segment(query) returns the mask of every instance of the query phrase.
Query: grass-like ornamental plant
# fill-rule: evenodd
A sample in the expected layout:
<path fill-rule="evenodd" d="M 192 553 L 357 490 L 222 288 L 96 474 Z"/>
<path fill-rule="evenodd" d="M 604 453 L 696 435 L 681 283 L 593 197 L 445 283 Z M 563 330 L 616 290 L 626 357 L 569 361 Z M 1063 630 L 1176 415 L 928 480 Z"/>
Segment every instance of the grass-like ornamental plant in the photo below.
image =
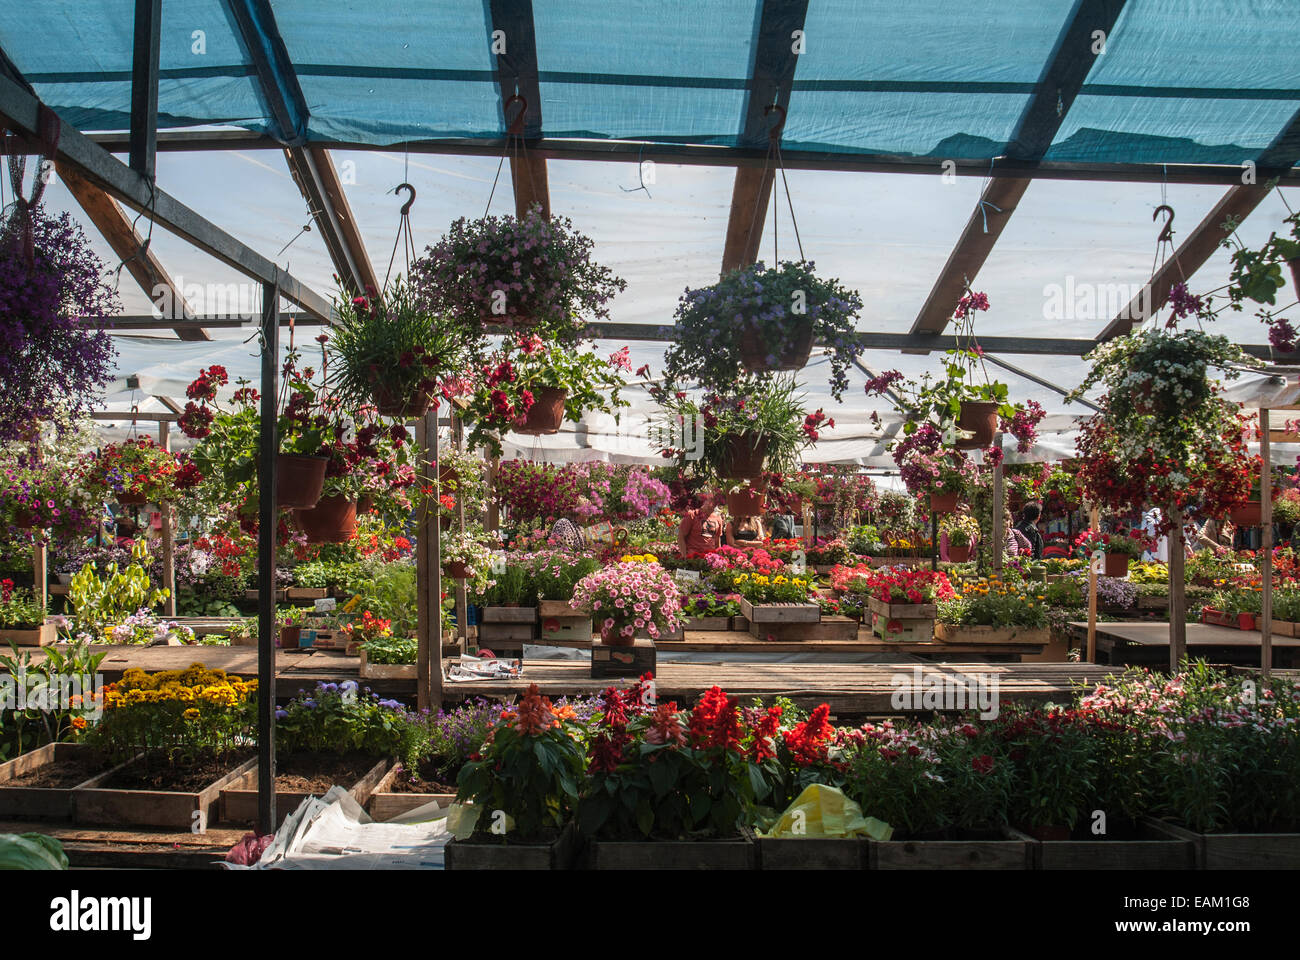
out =
<path fill-rule="evenodd" d="M 768 369 L 790 369 L 780 363 L 785 354 L 801 355 L 800 368 L 807 361 L 808 347 L 817 340 L 827 346 L 831 369 L 829 380 L 832 395 L 839 401 L 848 384 L 847 371 L 861 350 L 856 341 L 855 318 L 863 303 L 857 293 L 842 286 L 837 280 L 818 277 L 812 261 L 785 261 L 770 269 L 762 261 L 730 272 L 709 287 L 687 289 L 679 301 L 672 330 L 674 341 L 665 354 L 667 378 L 677 382 L 695 382 L 716 392 L 729 392 L 745 369 L 760 372 L 756 365 L 747 369 L 745 354 L 755 352 Z"/>

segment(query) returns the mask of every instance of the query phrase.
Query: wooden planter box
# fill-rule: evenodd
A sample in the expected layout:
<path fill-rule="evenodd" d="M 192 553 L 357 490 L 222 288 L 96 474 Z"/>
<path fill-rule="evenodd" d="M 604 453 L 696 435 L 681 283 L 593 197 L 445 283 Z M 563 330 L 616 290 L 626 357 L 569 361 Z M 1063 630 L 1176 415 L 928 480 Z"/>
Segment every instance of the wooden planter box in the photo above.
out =
<path fill-rule="evenodd" d="M 247 601 L 257 602 L 260 597 L 260 591 L 256 589 L 245 589 L 243 598 Z M 288 600 L 287 589 L 282 589 L 274 590 L 276 602 L 283 602 Z"/>
<path fill-rule="evenodd" d="M 720 840 L 623 842 L 625 841 L 588 841 L 585 862 L 587 869 L 596 870 L 752 870 L 758 867 L 758 847 L 750 834 L 738 838 Z"/>
<path fill-rule="evenodd" d="M 223 822 L 241 824 L 252 824 L 256 822 L 258 811 L 258 775 L 255 762 L 253 768 L 229 785 L 220 791 L 220 815 Z M 386 758 L 379 761 L 348 791 L 362 808 L 392 765 L 392 761 Z M 277 790 L 275 797 L 276 823 L 277 827 L 310 795 L 302 792 Z"/>
<path fill-rule="evenodd" d="M 638 678 L 648 672 L 653 674 L 657 672 L 657 659 L 655 641 L 639 637 L 634 639 L 632 645 L 609 645 L 598 639 L 593 639 L 591 646 L 591 667 L 590 674 L 593 679 L 618 678 Z"/>
<path fill-rule="evenodd" d="M 397 767 L 393 766 L 384 776 L 370 796 L 368 810 L 372 818 L 378 821 L 385 822 L 416 808 L 435 801 L 445 810 L 455 799 L 456 793 L 430 793 L 390 792 L 390 787 L 397 773 Z"/>
<path fill-rule="evenodd" d="M 694 631 L 727 631 L 731 629 L 730 622 L 732 618 L 728 617 L 696 617 L 689 620 L 687 624 L 687 629 Z"/>
<path fill-rule="evenodd" d="M 359 674 L 362 679 L 375 680 L 418 679 L 418 664 L 373 664 L 369 662 L 366 649 L 362 647 L 359 651 L 360 667 Z"/>
<path fill-rule="evenodd" d="M 1300 637 L 1300 623 L 1285 621 L 1274 619 L 1271 623 L 1271 634 L 1275 636 L 1291 637 L 1294 638 Z"/>
<path fill-rule="evenodd" d="M 46 623 L 41 626 L 33 629 L 22 630 L 18 629 L 0 629 L 0 646 L 6 647 L 11 643 L 21 646 L 45 646 L 55 644 L 58 639 L 56 626 L 51 623 Z"/>
<path fill-rule="evenodd" d="M 568 824 L 555 841 L 546 844 L 538 843 L 480 842 L 452 839 L 445 846 L 445 870 L 565 870 L 572 869 L 580 849 L 580 838 L 573 824 Z"/>
<path fill-rule="evenodd" d="M 870 612 L 872 633 L 883 640 L 895 642 L 924 643 L 933 642 L 935 631 L 935 621 L 931 619 L 894 619 L 872 612 Z"/>
<path fill-rule="evenodd" d="M 1016 838 L 1006 831 L 1000 838 L 961 840 L 913 840 L 869 841 L 869 868 L 884 870 L 974 869 L 979 870 L 1023 870 L 1032 868 L 1031 841 Z"/>
<path fill-rule="evenodd" d="M 0 818 L 14 817 L 53 820 L 71 820 L 73 813 L 73 792 L 76 787 L 36 787 L 7 785 L 15 778 L 35 771 L 42 767 L 86 756 L 91 752 L 85 745 L 69 743 L 50 743 L 21 755 L 0 765 Z M 89 777 L 86 782 L 97 778 Z"/>
<path fill-rule="evenodd" d="M 480 645 L 492 648 L 500 647 L 504 650 L 522 650 L 523 644 L 531 641 L 535 638 L 537 615 L 537 607 L 511 607 L 499 606 L 483 608 L 478 637 Z"/>
<path fill-rule="evenodd" d="M 97 785 L 109 779 L 119 768 L 106 772 L 73 790 L 73 820 L 79 824 L 110 824 L 116 826 L 139 826 L 193 829 L 197 823 L 202 830 L 215 821 L 223 789 L 256 770 L 257 758 L 253 757 L 199 791 L 175 791 L 105 788 Z"/>
<path fill-rule="evenodd" d="M 730 618 L 730 631 L 744 632 L 749 630 L 750 622 L 745 616 L 734 616 Z"/>
<path fill-rule="evenodd" d="M 757 639 L 785 642 L 800 641 L 826 641 L 849 642 L 857 640 L 859 626 L 858 621 L 846 617 L 825 615 L 818 623 L 751 623 L 749 633 Z"/>
<path fill-rule="evenodd" d="M 291 600 L 308 600 L 325 599 L 329 592 L 327 588 L 299 587 L 290 587 L 286 589 L 286 599 Z"/>
<path fill-rule="evenodd" d="M 1201 619 L 1203 623 L 1213 624 L 1238 629 L 1243 631 L 1256 629 L 1255 615 L 1249 613 L 1229 614 L 1207 606 L 1202 608 Z"/>
<path fill-rule="evenodd" d="M 906 604 L 888 603 L 874 596 L 867 596 L 868 608 L 871 612 L 888 619 L 905 620 L 933 620 L 938 616 L 937 604 L 932 603 L 918 604 Z"/>
<path fill-rule="evenodd" d="M 957 644 L 996 644 L 1015 643 L 1047 645 L 1050 641 L 1050 628 L 1010 627 L 1002 627 L 971 625 L 956 625 L 936 622 L 934 629 L 934 638 L 940 641 Z"/>
<path fill-rule="evenodd" d="M 867 839 L 810 837 L 796 838 L 769 838 L 759 837 L 757 841 L 759 865 L 762 870 L 859 870 L 869 868 L 869 847 Z"/>
<path fill-rule="evenodd" d="M 1008 832 L 1029 842 L 1034 869 L 1043 870 L 1186 870 L 1195 868 L 1195 850 L 1193 841 L 1178 836 L 1164 824 L 1148 819 L 1139 824 L 1137 835 L 1130 839 L 1103 839 L 1052 841 L 1038 841 L 1014 829 Z"/>
<path fill-rule="evenodd" d="M 821 618 L 820 607 L 815 603 L 791 604 L 768 604 L 754 605 L 742 597 L 739 601 L 743 617 L 751 623 L 817 623 Z"/>
<path fill-rule="evenodd" d="M 539 602 L 537 609 L 540 639 L 567 640 L 590 640 L 593 632 L 591 615 L 575 608 L 568 601 L 552 601 L 544 600 Z"/>
<path fill-rule="evenodd" d="M 538 613 L 538 608 L 534 606 L 489 606 L 483 608 L 482 617 L 483 624 L 526 624 L 531 625 L 537 621 Z"/>
<path fill-rule="evenodd" d="M 584 617 L 590 621 L 590 615 L 584 611 L 575 607 L 568 601 L 540 600 L 536 608 L 539 618 L 556 617 Z"/>
<path fill-rule="evenodd" d="M 1167 596 L 1154 596 L 1148 597 L 1138 596 L 1136 603 L 1136 609 L 1155 610 L 1168 610 L 1170 605 L 1170 598 Z"/>
<path fill-rule="evenodd" d="M 1197 869 L 1209 870 L 1254 869 L 1279 869 L 1294 870 L 1300 868 L 1300 833 L 1224 833 L 1200 834 L 1175 825 L 1161 822 L 1159 827 L 1179 838 L 1192 842 Z"/>

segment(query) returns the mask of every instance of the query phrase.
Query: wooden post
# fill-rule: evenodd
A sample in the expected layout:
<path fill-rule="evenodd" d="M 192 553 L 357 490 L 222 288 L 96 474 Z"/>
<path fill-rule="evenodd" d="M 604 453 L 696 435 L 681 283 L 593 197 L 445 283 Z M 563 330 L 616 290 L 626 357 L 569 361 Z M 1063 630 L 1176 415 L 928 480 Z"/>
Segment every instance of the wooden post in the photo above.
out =
<path fill-rule="evenodd" d="M 416 530 L 417 546 L 417 678 L 418 707 L 422 710 L 437 711 L 441 706 L 442 679 L 441 668 L 441 584 L 439 506 L 436 499 L 424 498 L 419 511 Z M 416 439 L 421 465 L 426 469 L 437 471 L 438 418 L 436 410 L 430 410 L 417 422 Z"/>
<path fill-rule="evenodd" d="M 810 548 L 813 544 L 813 507 L 807 502 L 801 502 L 803 541 L 806 548 Z"/>
<path fill-rule="evenodd" d="M 992 523 L 992 565 L 997 572 L 1003 569 L 1003 557 L 1006 534 L 1004 526 L 1005 497 L 1003 469 L 1001 461 L 993 466 L 992 477 L 992 510 L 993 514 Z M 993 446 L 1001 450 L 1002 434 L 998 433 L 994 438 Z"/>
<path fill-rule="evenodd" d="M 1169 519 L 1173 525 L 1168 535 L 1169 549 L 1168 565 L 1170 581 L 1170 673 L 1177 673 L 1186 654 L 1186 614 L 1185 559 L 1183 525 L 1184 519 L 1180 510 L 1172 508 L 1169 512 Z"/>
<path fill-rule="evenodd" d="M 1098 604 L 1097 589 L 1097 577 L 1100 560 L 1091 556 L 1088 558 L 1089 582 L 1088 628 L 1087 642 L 1086 663 L 1096 663 L 1097 609 Z M 1092 530 L 1099 532 L 1100 524 L 1100 510 L 1095 504 L 1090 507 L 1090 525 Z"/>
<path fill-rule="evenodd" d="M 257 580 L 258 584 L 258 806 L 257 831 L 259 835 L 273 834 L 277 826 L 275 803 L 276 618 L 275 583 L 276 536 L 278 521 L 275 481 L 278 446 L 279 305 L 279 283 L 263 284 L 263 312 L 261 332 L 261 395 L 258 472 L 259 515 Z"/>
<path fill-rule="evenodd" d="M 1262 407 L 1259 411 L 1261 471 L 1261 529 L 1262 545 L 1261 574 L 1262 586 L 1260 627 L 1261 633 L 1261 674 L 1266 678 L 1270 676 L 1272 655 L 1272 554 L 1274 543 L 1273 535 L 1270 430 L 1271 426 L 1269 410 Z"/>
<path fill-rule="evenodd" d="M 48 615 L 48 555 L 43 530 L 34 529 L 32 563 L 33 561 L 33 598 Z M 39 425 L 34 425 L 35 435 L 32 445 L 33 458 L 38 465 L 43 459 L 39 429 Z"/>
<path fill-rule="evenodd" d="M 461 640 L 461 650 L 467 647 L 468 628 L 467 630 L 468 610 L 467 589 L 463 580 L 457 580 L 455 588 L 456 618 L 457 623 L 456 630 L 457 637 Z M 465 531 L 465 506 L 461 491 L 461 484 L 458 482 L 455 494 L 455 528 L 462 537 Z M 451 421 L 452 441 L 454 448 L 458 453 L 462 450 L 463 440 L 463 426 L 460 416 L 453 411 Z"/>
<path fill-rule="evenodd" d="M 499 459 L 494 457 L 489 461 L 488 474 L 488 498 L 486 524 L 486 532 L 493 533 L 499 529 L 500 524 L 499 507 L 496 497 L 496 489 L 499 466 Z"/>
<path fill-rule="evenodd" d="M 161 512 L 163 579 L 163 587 L 169 592 L 164 605 L 164 616 L 175 617 L 177 609 L 176 602 L 173 520 L 173 505 L 169 502 L 165 501 L 159 504 Z M 170 422 L 161 420 L 158 425 L 159 437 L 159 445 L 165 452 L 170 452 Z"/>

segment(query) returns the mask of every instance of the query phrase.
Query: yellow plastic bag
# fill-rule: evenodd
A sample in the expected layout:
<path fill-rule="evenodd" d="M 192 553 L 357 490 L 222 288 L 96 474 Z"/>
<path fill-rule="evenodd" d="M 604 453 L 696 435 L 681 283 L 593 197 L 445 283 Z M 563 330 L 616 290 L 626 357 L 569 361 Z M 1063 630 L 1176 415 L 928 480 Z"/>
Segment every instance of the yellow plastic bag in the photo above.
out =
<path fill-rule="evenodd" d="M 874 818 L 863 816 L 860 806 L 848 798 L 837 788 L 819 784 L 814 784 L 807 787 L 781 816 L 768 833 L 760 835 L 773 838 L 817 837 L 826 838 L 847 838 L 866 837 L 885 842 L 892 837 L 893 830 L 890 825 Z"/>

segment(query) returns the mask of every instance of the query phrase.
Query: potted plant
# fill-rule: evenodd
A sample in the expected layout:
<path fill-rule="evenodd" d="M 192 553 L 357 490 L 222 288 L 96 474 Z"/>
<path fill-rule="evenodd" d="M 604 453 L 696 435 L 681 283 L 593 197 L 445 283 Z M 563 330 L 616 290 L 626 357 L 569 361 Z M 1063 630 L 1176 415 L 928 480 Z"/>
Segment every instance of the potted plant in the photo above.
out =
<path fill-rule="evenodd" d="M 927 451 L 923 444 L 933 428 L 916 433 L 917 443 L 900 445 L 896 450 L 896 459 L 900 458 L 900 476 L 909 491 L 927 496 L 930 510 L 936 514 L 952 514 L 962 499 L 980 485 L 980 475 L 975 465 L 964 454 L 939 450 Z"/>
<path fill-rule="evenodd" d="M 87 489 L 93 496 L 105 500 L 115 500 L 124 506 L 175 501 L 181 491 L 192 489 L 203 479 L 198 469 L 183 456 L 164 450 L 149 436 L 143 435 L 117 443 L 109 443 L 98 450 L 87 453 L 82 476 Z"/>
<path fill-rule="evenodd" d="M 509 339 L 479 368 L 477 386 L 461 416 L 472 426 L 467 436 L 467 446 L 487 450 L 494 458 L 501 455 L 501 438 L 509 431 L 532 435 L 557 433 L 564 418 L 577 424 L 585 413 L 595 411 L 614 413 L 627 403 L 618 396 L 624 383 L 619 370 L 631 370 L 626 347 L 605 359 L 590 351 L 548 342 L 528 332 Z"/>
<path fill-rule="evenodd" d="M 471 591 L 481 594 L 491 586 L 495 562 L 493 553 L 471 533 L 452 532 L 440 539 L 441 559 L 444 575 L 452 579 L 471 581 L 466 585 Z"/>
<path fill-rule="evenodd" d="M 609 319 L 608 301 L 627 284 L 592 259 L 593 241 L 574 230 L 570 219 L 543 215 L 540 205 L 533 205 L 523 218 L 490 216 L 472 220 L 461 218 L 452 224 L 447 234 L 411 266 L 410 282 L 428 310 L 445 313 L 460 326 L 486 333 L 498 333 L 511 328 L 527 328 L 550 342 L 574 344 L 589 321 Z"/>
<path fill-rule="evenodd" d="M 308 607 L 280 607 L 276 612 L 279 646 L 284 649 L 291 650 L 299 650 L 301 643 L 301 631 L 308 615 Z"/>
<path fill-rule="evenodd" d="M 411 419 L 424 415 L 440 387 L 440 377 L 464 370 L 470 350 L 470 329 L 443 311 L 432 310 L 411 285 L 398 277 L 380 296 L 371 288 L 362 295 L 339 298 L 329 346 L 332 361 L 331 385 L 333 393 L 352 409 L 373 401 L 381 416 Z"/>
<path fill-rule="evenodd" d="M 855 318 L 863 303 L 856 293 L 841 286 L 838 281 L 819 277 L 811 261 L 784 261 L 769 270 L 762 261 L 727 273 L 715 284 L 683 293 L 671 329 L 675 340 L 666 353 L 666 376 L 673 382 L 694 382 L 718 392 L 728 391 L 741 371 L 751 374 L 798 370 L 807 364 L 815 340 L 829 347 L 831 393 L 839 401 L 848 384 L 847 371 L 861 350 L 856 339 Z"/>
<path fill-rule="evenodd" d="M 571 707 L 556 708 L 548 698 L 542 697 L 533 683 L 515 708 L 504 711 L 479 751 L 464 764 L 457 778 L 457 806 L 453 806 L 448 825 L 454 837 L 445 850 L 448 870 L 508 868 L 569 869 L 577 852 L 577 837 L 571 822 L 584 772 L 583 729 Z"/>
<path fill-rule="evenodd" d="M 24 646 L 43 646 L 56 642 L 55 626 L 46 623 L 47 608 L 35 598 L 31 589 L 16 588 L 13 579 L 5 578 L 0 584 L 0 643 Z"/>
<path fill-rule="evenodd" d="M 1130 561 L 1141 556 L 1146 548 L 1145 539 L 1132 536 L 1123 531 L 1104 533 L 1086 529 L 1076 537 L 1074 544 L 1076 549 L 1082 549 L 1087 557 L 1091 557 L 1100 551 L 1104 556 L 1104 573 L 1106 577 L 1122 578 L 1127 576 Z"/>
<path fill-rule="evenodd" d="M 572 603 L 574 607 L 589 613 L 600 628 L 602 643 L 612 646 L 631 646 L 638 635 L 656 639 L 662 635 L 675 633 L 684 626 L 680 617 L 682 594 L 676 583 L 657 562 L 627 561 L 609 565 L 586 576 L 574 586 Z"/>
<path fill-rule="evenodd" d="M 947 535 L 949 560 L 954 563 L 963 563 L 969 561 L 973 550 L 980 534 L 979 521 L 969 514 L 955 514 L 944 517 L 940 524 L 940 531 Z"/>

